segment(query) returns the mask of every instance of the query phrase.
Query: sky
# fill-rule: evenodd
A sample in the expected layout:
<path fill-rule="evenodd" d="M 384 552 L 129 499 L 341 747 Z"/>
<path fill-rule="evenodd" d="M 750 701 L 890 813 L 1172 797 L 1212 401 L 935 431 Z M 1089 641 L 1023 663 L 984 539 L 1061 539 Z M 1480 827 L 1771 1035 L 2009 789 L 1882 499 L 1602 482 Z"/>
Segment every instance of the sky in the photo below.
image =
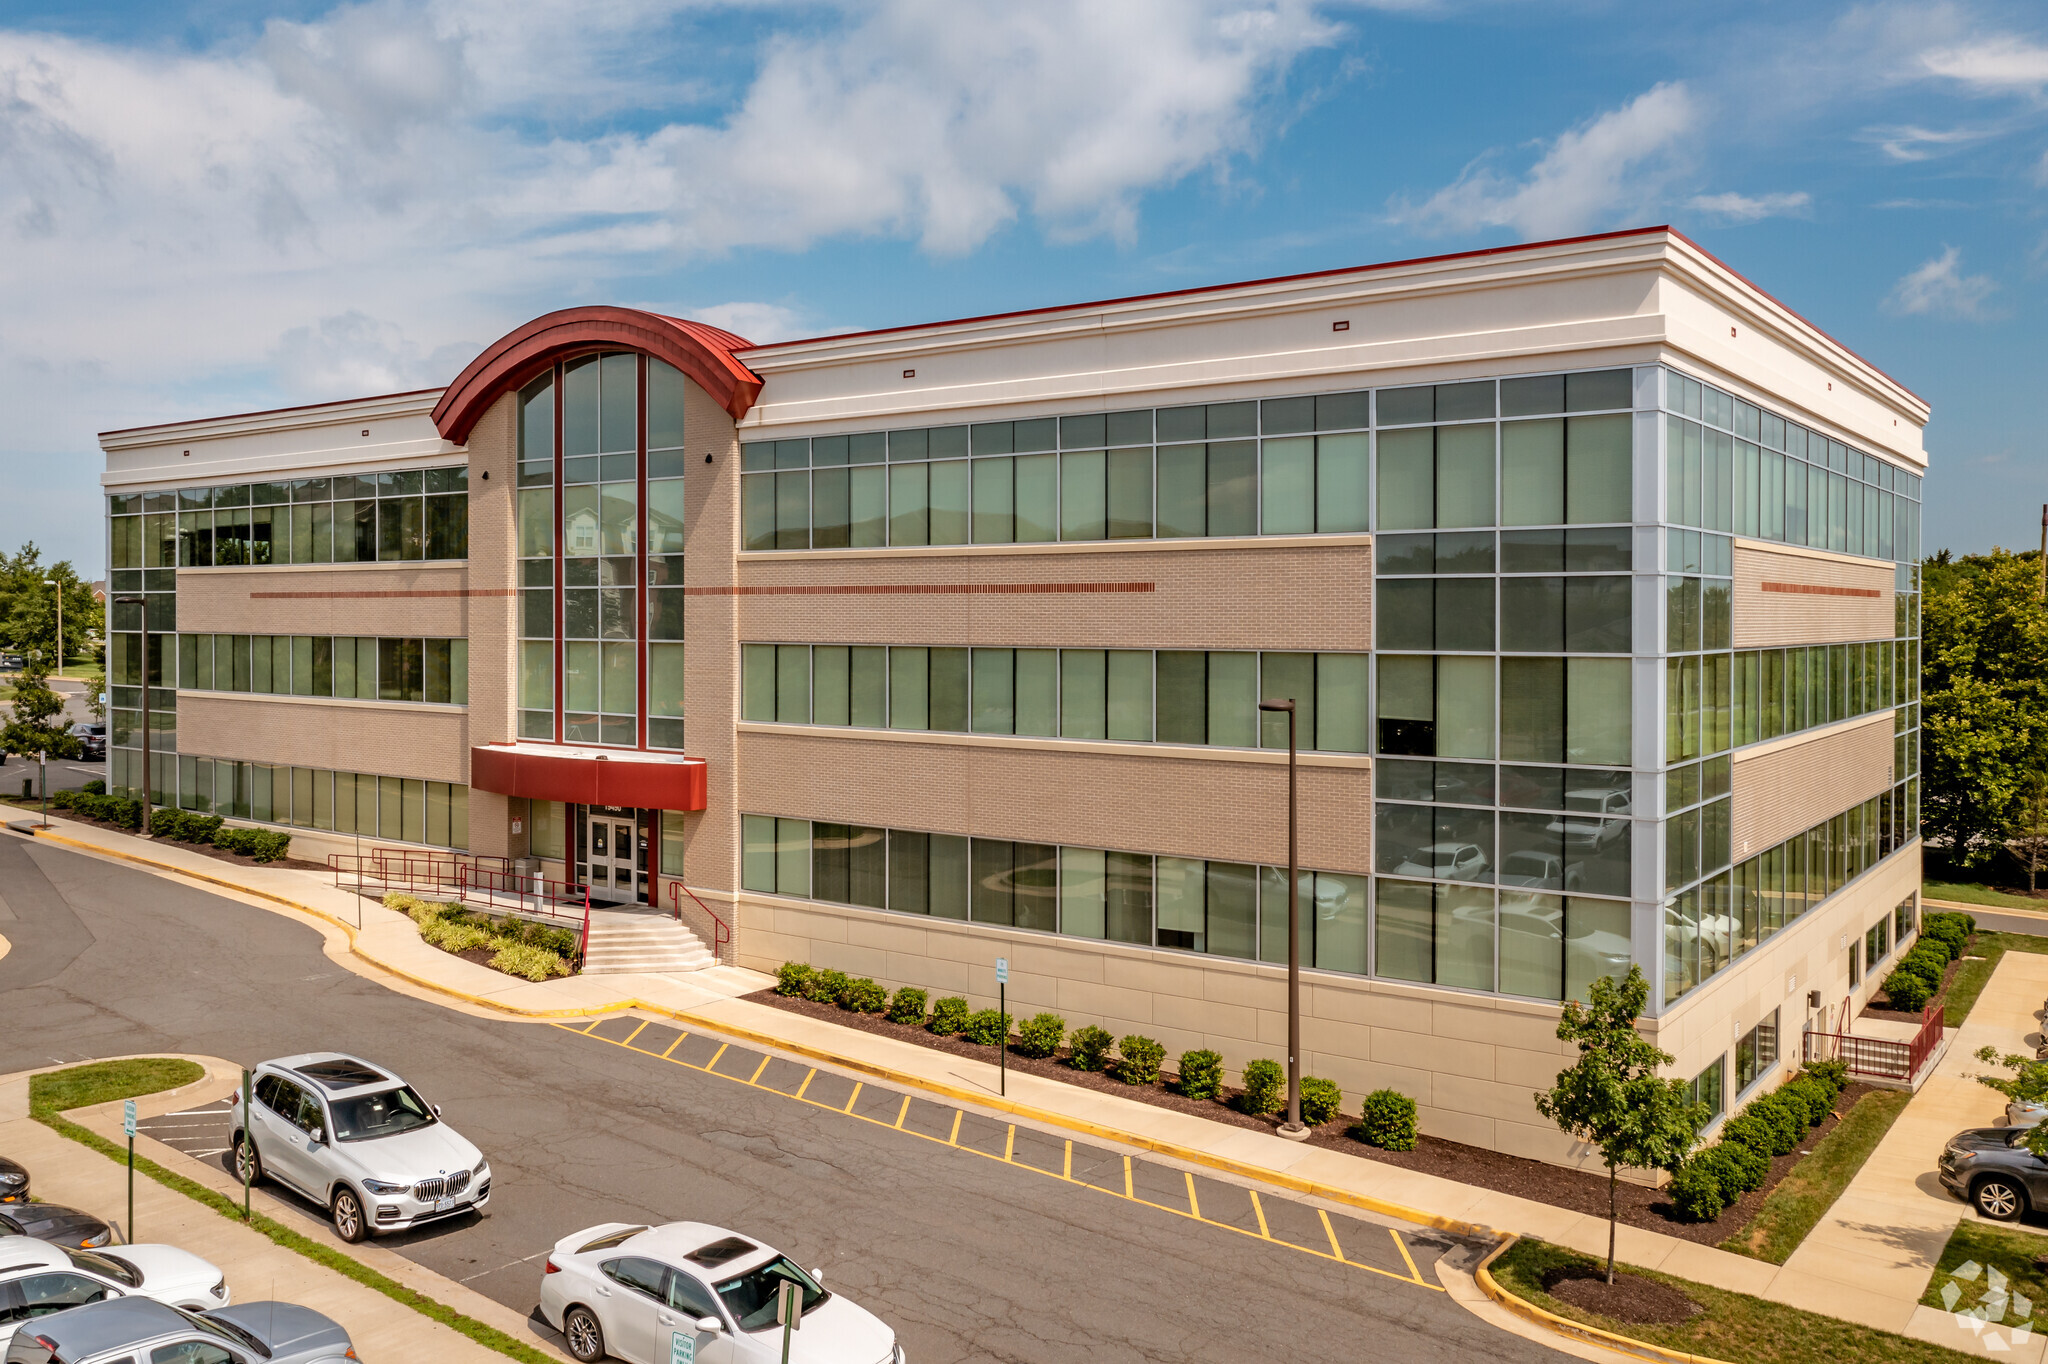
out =
<path fill-rule="evenodd" d="M 0 548 L 31 541 L 93 575 L 103 568 L 99 430 L 444 384 L 489 341 L 554 307 L 607 302 L 702 318 L 761 342 L 1301 272 L 1664 222 L 1677 227 L 1932 404 L 1925 547 L 2034 546 L 2048 473 L 2038 435 L 2048 232 L 2048 10 L 2037 4 L 1627 4 L 1585 0 L 895 0 L 800 4 L 707 0 L 154 1 L 8 0 L 0 16 Z"/>

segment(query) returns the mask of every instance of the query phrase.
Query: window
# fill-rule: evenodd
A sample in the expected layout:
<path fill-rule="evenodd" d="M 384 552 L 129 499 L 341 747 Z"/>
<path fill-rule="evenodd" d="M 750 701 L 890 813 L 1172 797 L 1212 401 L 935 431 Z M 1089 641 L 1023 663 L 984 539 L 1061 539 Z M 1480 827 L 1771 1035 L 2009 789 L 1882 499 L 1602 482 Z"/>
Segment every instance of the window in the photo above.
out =
<path fill-rule="evenodd" d="M 664 1266 L 652 1260 L 639 1257 L 628 1257 L 604 1262 L 601 1267 L 604 1273 L 616 1282 L 657 1302 L 666 1302 L 665 1281 L 671 1272 Z"/>
<path fill-rule="evenodd" d="M 1735 1092 L 1739 1096 L 1760 1078 L 1768 1076 L 1778 1061 L 1778 1011 L 1774 1010 L 1738 1040 L 1735 1052 Z"/>
<path fill-rule="evenodd" d="M 202 567 L 398 560 L 459 560 L 467 558 L 468 494 L 466 466 L 445 467 L 180 490 L 175 496 L 177 510 L 152 526 L 142 517 L 115 516 L 111 557 L 116 567 Z"/>
<path fill-rule="evenodd" d="M 1690 1098 L 1693 1103 L 1707 1105 L 1707 1118 L 1709 1122 L 1723 1115 L 1725 1111 L 1724 1087 L 1727 1058 L 1724 1054 L 1695 1076 L 1690 1085 Z"/>

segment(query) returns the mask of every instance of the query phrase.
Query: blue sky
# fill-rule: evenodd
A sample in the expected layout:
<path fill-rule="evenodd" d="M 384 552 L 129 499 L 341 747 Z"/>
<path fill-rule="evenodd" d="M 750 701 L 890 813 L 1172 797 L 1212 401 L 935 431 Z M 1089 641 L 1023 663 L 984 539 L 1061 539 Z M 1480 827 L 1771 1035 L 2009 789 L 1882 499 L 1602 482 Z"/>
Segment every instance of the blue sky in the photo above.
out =
<path fill-rule="evenodd" d="M 863 4 L 462 1 L 94 4 L 16 0 L 0 12 L 0 470 L 0 545 L 29 539 L 95 573 L 101 568 L 97 430 L 447 382 L 482 345 L 539 312 L 576 303 L 623 302 L 707 318 L 761 341 L 1333 267 L 1669 221 L 1933 403 L 1926 545 L 2031 547 L 2048 483 L 2036 416 L 2048 247 L 2048 15 L 2038 5 L 1920 4 L 1319 3 L 1311 0 L 872 0 Z"/>

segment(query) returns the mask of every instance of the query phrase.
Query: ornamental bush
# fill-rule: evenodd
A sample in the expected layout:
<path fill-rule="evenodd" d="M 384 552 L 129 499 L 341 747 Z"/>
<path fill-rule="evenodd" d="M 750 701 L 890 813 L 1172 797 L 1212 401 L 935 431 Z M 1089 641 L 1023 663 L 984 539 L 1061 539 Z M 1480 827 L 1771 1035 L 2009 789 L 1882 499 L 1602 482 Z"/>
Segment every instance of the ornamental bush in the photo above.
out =
<path fill-rule="evenodd" d="M 1673 1205 L 1682 1219 L 1691 1222 L 1711 1221 L 1719 1215 L 1732 1200 L 1720 1183 L 1720 1163 L 1711 1157 L 1716 1147 L 1690 1157 L 1681 1165 L 1668 1190 Z"/>
<path fill-rule="evenodd" d="M 78 793 L 67 788 L 49 793 L 48 802 L 54 808 L 61 810 L 71 809 Z"/>
<path fill-rule="evenodd" d="M 1070 1039 L 1070 1063 L 1074 1068 L 1085 1071 L 1102 1071 L 1105 1067 L 1107 1056 L 1114 1042 L 1114 1036 L 1094 1024 L 1075 1031 Z"/>
<path fill-rule="evenodd" d="M 958 1034 L 966 1025 L 971 1014 L 964 997 L 948 997 L 936 1001 L 927 1024 L 928 1030 L 937 1036 L 948 1036 Z"/>
<path fill-rule="evenodd" d="M 278 831 L 221 827 L 214 833 L 213 844 L 231 852 L 249 856 L 257 862 L 277 861 L 287 855 L 291 836 Z"/>
<path fill-rule="evenodd" d="M 814 970 L 808 963 L 790 961 L 782 964 L 776 971 L 775 993 L 784 997 L 802 997 Z M 390 896 L 385 903 L 390 904 Z"/>
<path fill-rule="evenodd" d="M 1924 1007 L 1932 992 L 1925 978 L 1902 966 L 1887 974 L 1883 982 L 1883 988 L 1893 1008 L 1910 1012 L 1918 1012 Z"/>
<path fill-rule="evenodd" d="M 1065 1022 L 1062 1016 L 1049 1012 L 1041 1012 L 1024 1021 L 1019 1027 L 1016 1049 L 1020 1055 L 1033 1058 L 1048 1058 L 1054 1055 L 1065 1037 Z"/>
<path fill-rule="evenodd" d="M 1778 1092 L 1788 1103 L 1803 1107 L 1806 1122 L 1809 1129 L 1825 1120 L 1833 1108 L 1834 1096 L 1822 1082 L 1802 1074 L 1781 1087 Z"/>
<path fill-rule="evenodd" d="M 1153 1039 L 1140 1035 L 1126 1035 L 1118 1044 L 1118 1059 L 1114 1072 L 1116 1078 L 1125 1083 L 1135 1085 L 1149 1085 L 1158 1082 L 1165 1051 L 1163 1045 Z"/>
<path fill-rule="evenodd" d="M 920 1025 L 924 1022 L 927 1005 L 927 994 L 924 990 L 906 986 L 898 989 L 889 1005 L 886 1016 L 889 1022 L 906 1025 Z"/>
<path fill-rule="evenodd" d="M 813 1002 L 824 1003 L 837 1003 L 841 994 L 851 982 L 844 972 L 833 969 L 815 970 L 806 983 L 804 989 L 805 998 Z"/>
<path fill-rule="evenodd" d="M 1810 1063 L 1803 1068 L 1802 1076 L 1824 1085 L 1830 1093 L 1830 1102 L 1838 1100 L 1848 1084 L 1847 1063 L 1838 1058 Z"/>
<path fill-rule="evenodd" d="M 1006 1044 L 1010 1025 L 1010 1015 L 992 1008 L 971 1013 L 961 1031 L 961 1036 L 968 1041 L 981 1046 L 999 1047 Z"/>
<path fill-rule="evenodd" d="M 857 1013 L 877 1013 L 886 1008 L 889 998 L 887 989 L 871 978 L 863 977 L 850 982 L 840 996 L 838 1001 L 842 1007 Z"/>
<path fill-rule="evenodd" d="M 1208 1099 L 1216 1097 L 1221 1089 L 1223 1062 L 1219 1053 L 1206 1049 L 1187 1051 L 1180 1057 L 1177 1069 L 1177 1090 L 1185 1097 L 1192 1099 Z"/>
<path fill-rule="evenodd" d="M 495 969 L 537 982 L 546 980 L 553 976 L 570 974 L 570 968 L 560 955 L 541 947 L 523 943 L 506 943 L 496 953 L 489 964 Z"/>
<path fill-rule="evenodd" d="M 1417 1107 L 1414 1100 L 1394 1090 L 1384 1088 L 1371 1092 L 1363 1102 L 1361 1120 L 1350 1129 L 1352 1135 L 1367 1144 L 1390 1151 L 1408 1151 L 1415 1147 L 1417 1124 Z"/>
<path fill-rule="evenodd" d="M 1302 1079 L 1300 1108 L 1303 1123 L 1310 1127 L 1316 1127 L 1336 1119 L 1342 1100 L 1342 1091 L 1336 1083 L 1319 1077 L 1307 1076 Z"/>
<path fill-rule="evenodd" d="M 1719 1181 L 1729 1201 L 1734 1202 L 1746 1193 L 1762 1187 L 1770 1172 L 1770 1163 L 1762 1154 L 1745 1145 L 1723 1141 L 1709 1149 L 1715 1159 Z"/>
<path fill-rule="evenodd" d="M 1773 1092 L 1753 1100 L 1744 1111 L 1760 1118 L 1770 1128 L 1771 1140 L 1767 1153 L 1773 1157 L 1791 1154 L 1804 1138 L 1807 1128 L 1803 1106 L 1797 1107 Z"/>
<path fill-rule="evenodd" d="M 1285 1102 L 1286 1086 L 1286 1073 L 1277 1061 L 1262 1058 L 1248 1063 L 1243 1069 L 1239 1106 L 1242 1111 L 1255 1115 L 1270 1114 L 1278 1111 Z"/>
<path fill-rule="evenodd" d="M 1746 1109 L 1727 1120 L 1721 1131 L 1722 1143 L 1734 1142 L 1745 1146 L 1768 1159 L 1773 1154 L 1777 1139 L 1774 1127 L 1762 1116 Z"/>
<path fill-rule="evenodd" d="M 80 789 L 81 793 L 95 795 L 105 794 L 105 782 L 100 779 L 92 779 L 85 782 Z"/>

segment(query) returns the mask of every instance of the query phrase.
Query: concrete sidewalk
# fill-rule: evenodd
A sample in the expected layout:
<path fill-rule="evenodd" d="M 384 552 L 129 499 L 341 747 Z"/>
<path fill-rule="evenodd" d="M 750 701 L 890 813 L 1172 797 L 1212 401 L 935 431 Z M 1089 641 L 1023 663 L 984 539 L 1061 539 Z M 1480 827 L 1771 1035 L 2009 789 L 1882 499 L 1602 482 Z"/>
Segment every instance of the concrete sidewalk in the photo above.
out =
<path fill-rule="evenodd" d="M 364 1361 L 430 1360 L 475 1364 L 506 1358 L 452 1329 L 293 1251 L 144 1175 L 135 1179 L 134 1241 L 175 1245 L 212 1262 L 224 1272 L 234 1302 L 285 1301 L 312 1307 L 343 1325 Z M 0 1148 L 30 1169 L 37 1198 L 84 1209 L 127 1226 L 127 1174 L 125 1165 L 75 1142 L 24 1115 L 29 1072 L 0 1077 Z M 518 1313 L 372 1244 L 347 1246 L 316 1228 L 305 1233 L 417 1291 L 547 1353 L 560 1355 Z M 138 1117 L 154 1117 L 204 1106 L 236 1090 L 240 1069 L 217 1058 L 193 1056 L 208 1072 L 193 1085 L 137 1099 Z M 223 1169 L 192 1160 L 146 1136 L 137 1136 L 136 1154 L 239 1201 L 241 1190 Z M 122 1105 L 117 1102 L 65 1115 L 112 1141 L 122 1143 Z M 255 1209 L 276 1216 L 284 1210 L 260 1189 L 251 1196 Z"/>
<path fill-rule="evenodd" d="M 606 1012 L 642 1012 L 1065 1129 L 1121 1142 L 1265 1182 L 1431 1225 L 1526 1234 L 1604 1258 L 1609 1230 L 1605 1220 L 1508 1195 L 1026 1074 L 1009 1073 L 1006 1097 L 998 1097 L 997 1066 L 791 1013 L 737 997 L 771 984 L 769 977 L 741 968 L 716 968 L 675 977 L 607 975 L 526 984 L 422 944 L 410 920 L 303 871 L 230 865 L 179 847 L 57 820 L 54 841 L 191 875 L 275 910 L 311 914 L 329 933 L 329 955 L 368 976 L 383 972 L 443 1002 L 526 1017 L 584 1017 Z M 1916 1306 L 1942 1242 L 1967 1210 L 1932 1181 L 1935 1161 L 1948 1134 L 1997 1110 L 1996 1094 L 1961 1078 L 1971 1050 L 1985 1043 L 2016 1046 L 2045 990 L 2031 973 L 2048 971 L 2048 958 L 2007 954 L 1971 1021 L 1866 1167 L 1788 1265 L 1781 1267 L 1653 1231 L 1623 1225 L 1618 1232 L 1618 1256 L 1631 1264 L 1894 1332 L 1909 1333 L 1966 1351 L 1976 1346 L 1941 1313 L 1938 1328 Z M 2048 1339 L 2003 1354 L 2037 1364 Z"/>

